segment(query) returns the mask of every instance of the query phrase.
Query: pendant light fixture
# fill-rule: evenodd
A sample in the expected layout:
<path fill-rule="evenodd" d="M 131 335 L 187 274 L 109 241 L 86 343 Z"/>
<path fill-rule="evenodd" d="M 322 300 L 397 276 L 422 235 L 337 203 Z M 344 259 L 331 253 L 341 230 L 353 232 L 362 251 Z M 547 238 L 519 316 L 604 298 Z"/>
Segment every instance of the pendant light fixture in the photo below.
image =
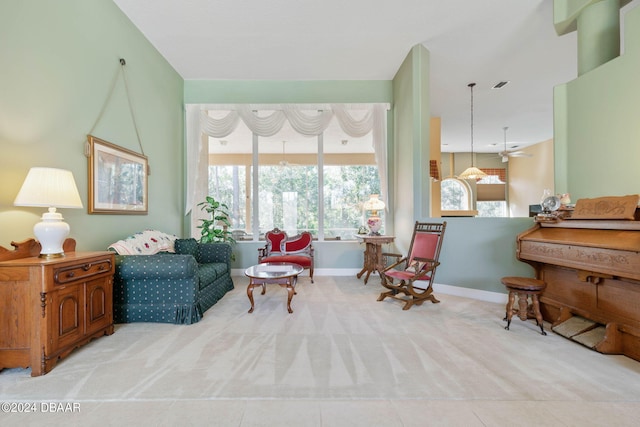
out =
<path fill-rule="evenodd" d="M 471 162 L 471 166 L 458 176 L 459 179 L 468 180 L 475 180 L 482 179 L 488 175 L 479 169 L 474 166 L 473 130 L 473 89 L 476 83 L 469 83 L 468 86 L 470 88 L 471 98 Z"/>

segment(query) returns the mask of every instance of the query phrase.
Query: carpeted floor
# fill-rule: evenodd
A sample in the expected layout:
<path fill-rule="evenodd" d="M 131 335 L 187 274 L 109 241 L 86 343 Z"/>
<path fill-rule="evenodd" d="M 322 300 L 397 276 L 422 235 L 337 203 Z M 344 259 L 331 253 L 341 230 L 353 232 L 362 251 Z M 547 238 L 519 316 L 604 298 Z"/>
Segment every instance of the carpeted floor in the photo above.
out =
<path fill-rule="evenodd" d="M 154 403 L 171 402 L 227 402 L 268 401 L 277 409 L 277 401 L 335 402 L 339 406 L 346 401 L 383 402 L 401 401 L 428 404 L 467 401 L 536 403 L 545 402 L 601 405 L 605 411 L 613 404 L 625 404 L 626 411 L 617 411 L 618 420 L 625 424 L 627 415 L 640 416 L 640 363 L 625 357 L 599 354 L 549 331 L 547 336 L 541 336 L 534 321 L 523 322 L 514 317 L 510 331 L 503 330 L 504 305 L 439 294 L 440 304 L 428 303 L 403 312 L 401 303 L 391 300 L 375 301 L 381 289 L 375 276 L 366 285 L 352 277 L 318 277 L 313 285 L 307 277 L 301 277 L 292 304 L 293 314 L 286 313 L 286 291 L 275 285 L 268 286 L 266 296 L 254 291 L 255 313 L 249 314 L 245 277 L 234 277 L 236 288 L 205 314 L 203 321 L 189 326 L 138 323 L 117 325 L 115 334 L 94 341 L 71 354 L 46 375 L 32 378 L 28 369 L 10 369 L 0 372 L 0 401 L 39 402 L 78 402 L 85 407 L 84 418 L 66 418 L 61 414 L 47 418 L 0 414 L 0 421 L 57 420 L 87 424 L 94 406 L 126 408 L 138 402 Z M 257 425 L 244 418 L 223 425 Z M 318 425 L 332 425 L 326 415 Z M 476 410 L 476 419 L 484 423 Z M 264 425 L 274 425 L 263 419 Z"/>

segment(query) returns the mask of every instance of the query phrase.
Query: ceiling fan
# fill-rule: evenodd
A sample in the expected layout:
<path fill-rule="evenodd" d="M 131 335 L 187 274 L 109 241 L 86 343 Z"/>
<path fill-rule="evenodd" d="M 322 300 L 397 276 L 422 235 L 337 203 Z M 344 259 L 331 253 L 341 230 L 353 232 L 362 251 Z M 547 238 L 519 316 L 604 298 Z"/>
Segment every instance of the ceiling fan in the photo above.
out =
<path fill-rule="evenodd" d="M 533 155 L 520 150 L 508 150 L 507 147 L 506 130 L 507 132 L 508 127 L 503 127 L 504 135 L 504 150 L 498 153 L 501 158 L 503 163 L 508 161 L 510 157 L 531 157 Z"/>
<path fill-rule="evenodd" d="M 283 139 L 282 144 L 282 152 L 283 152 L 282 156 L 282 160 L 279 161 L 279 165 L 282 167 L 293 166 L 298 166 L 297 164 L 291 163 L 290 162 L 286 160 L 285 147 L 286 140 L 285 142 Z"/>

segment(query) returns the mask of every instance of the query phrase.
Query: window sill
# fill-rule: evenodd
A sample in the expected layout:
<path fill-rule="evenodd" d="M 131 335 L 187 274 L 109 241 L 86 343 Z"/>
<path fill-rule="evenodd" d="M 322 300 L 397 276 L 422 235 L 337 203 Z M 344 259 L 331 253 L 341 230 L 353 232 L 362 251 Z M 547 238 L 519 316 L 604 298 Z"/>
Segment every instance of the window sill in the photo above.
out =
<path fill-rule="evenodd" d="M 474 217 L 478 215 L 478 211 L 476 210 L 442 210 L 441 213 L 441 217 Z"/>

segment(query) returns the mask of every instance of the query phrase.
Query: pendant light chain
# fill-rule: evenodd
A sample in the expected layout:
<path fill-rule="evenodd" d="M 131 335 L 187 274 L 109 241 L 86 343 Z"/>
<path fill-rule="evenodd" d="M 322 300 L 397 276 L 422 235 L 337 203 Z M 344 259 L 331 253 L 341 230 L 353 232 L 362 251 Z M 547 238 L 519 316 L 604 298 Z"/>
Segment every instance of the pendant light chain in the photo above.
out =
<path fill-rule="evenodd" d="M 483 178 L 487 176 L 487 174 L 474 166 L 474 112 L 473 106 L 474 102 L 473 97 L 473 89 L 476 83 L 469 83 L 468 86 L 470 88 L 471 96 L 471 121 L 470 119 L 471 127 L 471 166 L 462 172 L 458 177 L 459 179 L 472 180 L 478 180 Z"/>
<path fill-rule="evenodd" d="M 470 87 L 471 97 L 471 109 L 470 107 L 471 115 L 471 121 L 470 119 L 471 127 L 471 167 L 475 166 L 474 165 L 474 111 L 473 104 L 474 106 L 473 97 L 473 89 L 476 84 L 477 83 L 470 83 L 469 82 L 468 87 Z"/>

